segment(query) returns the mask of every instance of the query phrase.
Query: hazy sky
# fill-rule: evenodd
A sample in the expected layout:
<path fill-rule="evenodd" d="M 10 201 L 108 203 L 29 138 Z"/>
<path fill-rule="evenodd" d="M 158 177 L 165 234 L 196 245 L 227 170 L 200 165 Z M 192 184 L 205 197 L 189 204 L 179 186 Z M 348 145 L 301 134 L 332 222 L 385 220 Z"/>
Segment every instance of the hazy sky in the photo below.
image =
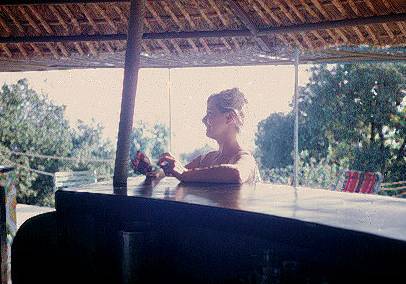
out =
<path fill-rule="evenodd" d="M 250 119 L 247 125 L 246 139 L 253 138 L 257 122 L 276 112 L 290 112 L 289 104 L 292 99 L 294 83 L 293 66 L 254 66 L 250 67 L 185 68 L 178 69 L 141 69 L 137 94 L 135 110 L 135 120 L 141 120 L 152 125 L 157 121 L 169 125 L 169 88 L 171 93 L 172 111 L 172 151 L 176 154 L 188 152 L 207 143 L 216 146 L 205 135 L 205 130 L 201 120 L 206 110 L 206 100 L 209 95 L 227 88 L 237 87 L 244 92 L 249 102 Z M 89 69 L 85 70 L 8 73 L 0 73 L 0 83 L 13 83 L 22 78 L 27 78 L 31 87 L 35 90 L 46 94 L 54 103 L 66 106 L 66 116 L 72 125 L 79 119 L 89 123 L 93 118 L 104 126 L 104 134 L 115 143 L 118 129 L 118 123 L 122 91 L 123 69 Z M 309 75 L 306 70 L 309 66 L 301 66 L 299 74 L 299 84 L 303 86 L 307 82 Z"/>

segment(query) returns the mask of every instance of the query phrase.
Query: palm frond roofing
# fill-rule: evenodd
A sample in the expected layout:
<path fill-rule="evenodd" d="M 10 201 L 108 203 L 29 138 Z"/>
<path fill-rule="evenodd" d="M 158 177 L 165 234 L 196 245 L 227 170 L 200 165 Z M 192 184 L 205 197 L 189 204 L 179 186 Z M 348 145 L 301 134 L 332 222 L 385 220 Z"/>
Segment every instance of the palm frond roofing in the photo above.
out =
<path fill-rule="evenodd" d="M 228 0 L 146 0 L 141 67 L 182 67 L 271 64 L 291 64 L 293 49 L 301 50 L 301 62 L 334 62 L 384 60 L 406 61 L 406 1 L 401 0 Z M 109 67 L 123 67 L 130 5 L 130 1 L 24 0 L 2 0 L 0 4 L 0 71 L 17 71 Z"/>

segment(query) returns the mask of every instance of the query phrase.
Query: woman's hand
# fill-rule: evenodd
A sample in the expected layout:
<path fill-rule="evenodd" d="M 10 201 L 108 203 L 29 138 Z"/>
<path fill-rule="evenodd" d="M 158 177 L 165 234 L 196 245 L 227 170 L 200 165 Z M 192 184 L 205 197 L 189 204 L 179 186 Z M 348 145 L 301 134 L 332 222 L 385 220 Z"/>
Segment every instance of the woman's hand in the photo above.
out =
<path fill-rule="evenodd" d="M 145 178 L 144 184 L 146 185 L 150 185 L 153 184 L 154 181 L 158 181 L 165 177 L 165 174 L 163 170 L 161 169 L 156 169 L 150 172 L 146 173 Z"/>
<path fill-rule="evenodd" d="M 180 162 L 176 161 L 176 160 L 172 154 L 168 153 L 165 153 L 160 156 L 158 163 L 160 167 L 164 170 L 166 176 L 173 176 L 179 179 L 180 181 L 182 175 L 186 170 Z"/>
<path fill-rule="evenodd" d="M 146 174 L 151 172 L 152 170 L 152 166 L 150 160 L 143 152 L 139 151 L 137 151 L 135 156 L 133 160 L 132 158 L 131 160 L 132 167 L 135 173 L 136 172 L 146 175 Z"/>

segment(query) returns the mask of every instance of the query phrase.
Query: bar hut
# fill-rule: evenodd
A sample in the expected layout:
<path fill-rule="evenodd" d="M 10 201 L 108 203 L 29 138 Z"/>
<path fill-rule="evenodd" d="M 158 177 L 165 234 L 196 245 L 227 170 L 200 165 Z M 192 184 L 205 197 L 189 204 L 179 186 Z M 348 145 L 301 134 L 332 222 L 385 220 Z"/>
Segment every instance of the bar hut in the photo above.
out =
<path fill-rule="evenodd" d="M 293 187 L 268 184 L 245 185 L 181 184 L 170 177 L 146 186 L 140 179 L 128 179 L 129 137 L 134 117 L 138 70 L 144 67 L 169 68 L 219 66 L 274 65 L 295 65 L 296 89 L 298 64 L 365 62 L 406 62 L 406 4 L 400 0 L 182 0 L 118 0 L 114 1 L 80 0 L 3 0 L 0 4 L 0 71 L 33 71 L 84 68 L 124 67 L 124 80 L 113 182 L 56 191 L 56 212 L 42 214 L 27 221 L 18 231 L 12 248 L 12 282 L 17 283 L 173 283 L 181 281 L 199 283 L 318 283 L 395 281 L 403 276 L 403 265 L 406 261 L 406 202 L 375 195 L 358 195 L 299 187 L 297 183 L 297 152 L 298 120 L 297 97 L 295 101 L 295 178 Z"/>

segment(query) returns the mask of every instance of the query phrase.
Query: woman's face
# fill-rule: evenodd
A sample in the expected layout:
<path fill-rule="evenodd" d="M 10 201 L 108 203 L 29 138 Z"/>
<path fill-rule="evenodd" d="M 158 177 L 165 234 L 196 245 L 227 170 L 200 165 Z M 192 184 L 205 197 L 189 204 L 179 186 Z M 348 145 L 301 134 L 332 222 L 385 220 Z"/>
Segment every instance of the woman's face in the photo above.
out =
<path fill-rule="evenodd" d="M 214 138 L 212 139 L 218 140 L 227 133 L 230 127 L 230 119 L 228 113 L 222 113 L 218 108 L 215 103 L 213 99 L 208 101 L 207 107 L 207 111 L 205 116 L 202 120 L 206 127 L 206 135 L 210 138 Z"/>

